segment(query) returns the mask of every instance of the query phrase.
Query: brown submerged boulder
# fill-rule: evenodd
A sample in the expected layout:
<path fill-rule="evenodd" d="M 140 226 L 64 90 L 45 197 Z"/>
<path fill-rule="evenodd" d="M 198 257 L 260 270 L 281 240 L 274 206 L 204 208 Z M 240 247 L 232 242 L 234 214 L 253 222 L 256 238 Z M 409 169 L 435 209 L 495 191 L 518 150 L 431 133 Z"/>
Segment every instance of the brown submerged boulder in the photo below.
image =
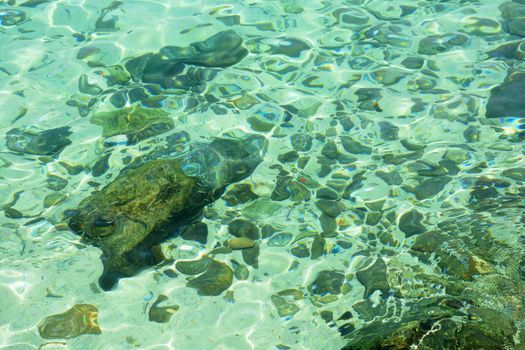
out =
<path fill-rule="evenodd" d="M 77 210 L 69 211 L 68 224 L 72 230 L 82 235 L 85 240 L 101 249 L 104 272 L 98 281 L 103 290 L 110 290 L 120 278 L 132 276 L 146 266 L 154 265 L 162 260 L 162 256 L 154 253 L 154 247 L 159 243 L 196 219 L 204 207 L 219 198 L 226 186 L 249 176 L 261 161 L 266 144 L 264 137 L 257 135 L 250 135 L 242 139 L 233 139 L 219 138 L 207 145 L 201 145 L 184 157 L 179 158 L 151 160 L 123 170 L 119 176 L 112 182 L 82 201 Z"/>

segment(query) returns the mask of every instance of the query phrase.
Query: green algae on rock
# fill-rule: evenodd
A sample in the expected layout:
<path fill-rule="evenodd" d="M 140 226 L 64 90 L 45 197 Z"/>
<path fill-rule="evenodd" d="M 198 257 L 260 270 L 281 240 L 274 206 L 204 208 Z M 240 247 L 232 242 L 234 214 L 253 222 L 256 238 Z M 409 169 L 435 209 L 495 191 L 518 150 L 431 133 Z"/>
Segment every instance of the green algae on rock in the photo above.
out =
<path fill-rule="evenodd" d="M 465 350 L 469 349 L 500 350 L 511 348 L 516 328 L 512 322 L 505 314 L 490 309 L 472 306 L 465 301 L 457 298 L 441 297 L 423 299 L 410 305 L 401 318 L 389 319 L 387 323 L 384 317 L 379 317 L 366 326 L 348 336 L 351 340 L 342 350 L 381 349 L 411 349 L 415 347 L 419 349 L 450 349 Z"/>
<path fill-rule="evenodd" d="M 177 159 L 155 160 L 121 175 L 113 182 L 80 203 L 77 214 L 69 219 L 69 225 L 75 231 L 83 234 L 103 251 L 104 273 L 99 282 L 104 289 L 109 289 L 115 282 L 118 275 L 130 276 L 137 270 L 138 266 L 155 264 L 155 258 L 150 254 L 139 254 L 144 245 L 153 246 L 152 238 L 158 238 L 149 234 L 155 229 L 168 222 L 170 217 L 197 210 L 212 201 L 213 197 L 207 193 L 198 194 L 196 180 L 185 175 L 180 168 L 181 161 Z"/>
<path fill-rule="evenodd" d="M 261 161 L 266 145 L 264 137 L 257 135 L 249 135 L 240 139 L 217 138 L 209 144 L 198 146 L 192 151 L 180 158 L 156 159 L 131 165 L 124 169 L 116 179 L 81 202 L 78 209 L 66 212 L 70 228 L 83 236 L 83 239 L 101 248 L 104 271 L 98 282 L 105 291 L 111 289 L 120 277 L 130 277 L 144 267 L 153 265 L 163 258 L 153 254 L 152 248 L 184 226 L 192 223 L 204 207 L 220 197 L 226 186 L 249 176 Z"/>
<path fill-rule="evenodd" d="M 126 135 L 131 145 L 149 137 L 164 133 L 170 130 L 174 127 L 174 123 L 167 112 L 160 109 L 154 109 L 144 108 L 139 105 L 134 105 L 129 107 L 107 112 L 101 112 L 94 115 L 90 121 L 95 124 L 103 127 L 103 137 L 109 137 L 122 134 Z"/>
<path fill-rule="evenodd" d="M 38 330 L 41 337 L 47 339 L 68 339 L 77 337 L 86 334 L 101 334 L 101 330 L 98 324 L 98 310 L 96 306 L 88 304 L 77 304 L 64 313 L 63 313 L 45 317 L 38 325 Z"/>

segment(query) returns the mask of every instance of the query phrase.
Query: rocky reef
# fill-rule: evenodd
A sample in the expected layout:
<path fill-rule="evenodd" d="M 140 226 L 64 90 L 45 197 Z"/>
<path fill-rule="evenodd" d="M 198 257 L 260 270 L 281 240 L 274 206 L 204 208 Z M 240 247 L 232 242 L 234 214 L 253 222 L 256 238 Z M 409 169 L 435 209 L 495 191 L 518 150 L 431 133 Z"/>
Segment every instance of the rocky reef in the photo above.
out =
<path fill-rule="evenodd" d="M 120 277 L 130 277 L 143 267 L 152 265 L 162 260 L 162 256 L 156 253 L 154 246 L 171 235 L 176 234 L 180 228 L 196 219 L 203 208 L 221 196 L 225 187 L 249 176 L 261 161 L 266 145 L 266 139 L 259 135 L 248 135 L 240 139 L 218 138 L 208 144 L 195 145 L 188 154 L 177 158 L 159 159 L 143 162 L 136 162 L 125 168 L 115 180 L 80 203 L 78 209 L 67 212 L 69 227 L 80 235 L 87 241 L 101 249 L 104 271 L 99 280 L 100 286 L 105 290 L 111 289 Z"/>

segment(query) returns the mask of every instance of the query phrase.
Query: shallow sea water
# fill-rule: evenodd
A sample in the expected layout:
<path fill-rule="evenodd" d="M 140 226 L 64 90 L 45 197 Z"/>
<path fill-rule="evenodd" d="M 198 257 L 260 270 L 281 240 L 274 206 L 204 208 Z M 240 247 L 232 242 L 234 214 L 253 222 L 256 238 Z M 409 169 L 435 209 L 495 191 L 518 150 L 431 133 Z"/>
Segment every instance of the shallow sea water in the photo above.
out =
<path fill-rule="evenodd" d="M 525 284 L 522 213 L 525 175 L 520 116 L 486 119 L 486 106 L 493 88 L 503 83 L 509 71 L 523 69 L 522 56 L 488 55 L 489 51 L 523 38 L 502 13 L 506 3 L 516 4 L 510 20 L 525 21 L 524 1 L 341 0 L 335 1 L 175 1 L 14 1 L 0 1 L 0 189 L 3 213 L 0 218 L 0 349 L 343 349 L 370 349 L 364 333 L 387 339 L 391 332 L 376 324 L 395 324 L 397 329 L 424 319 L 406 317 L 424 301 L 449 298 L 462 305 L 432 321 L 411 346 L 398 339 L 396 349 L 427 349 L 424 338 L 445 328 L 438 319 L 464 319 L 492 328 L 501 327 L 502 349 L 525 349 L 523 313 Z M 160 244 L 167 261 L 120 280 L 112 291 L 103 291 L 96 283 L 103 270 L 100 249 L 83 241 L 64 224 L 64 213 L 115 179 L 129 160 L 147 154 L 167 136 L 185 131 L 189 143 L 208 142 L 227 133 L 257 133 L 268 139 L 268 151 L 251 176 L 239 182 L 249 185 L 255 195 L 245 203 L 232 204 L 225 200 L 236 189 L 246 189 L 237 183 L 226 188 L 226 196 L 208 205 L 200 219 L 209 226 L 206 244 L 174 236 Z M 107 68 L 168 45 L 186 46 L 230 28 L 240 35 L 250 54 L 230 67 L 200 69 L 211 74 L 203 89 L 160 90 L 165 99 L 152 102 L 173 120 L 173 129 L 130 145 L 124 135 L 102 137 L 102 127 L 89 121 L 95 113 L 117 110 L 110 97 L 126 84 L 109 86 Z M 249 274 L 244 280 L 234 277 L 232 285 L 218 296 L 204 296 L 186 285 L 190 277 L 177 271 L 174 262 L 201 258 L 233 237 L 227 228 L 235 218 L 253 222 L 262 232 L 256 264 L 237 249 L 209 255 L 236 270 L 240 264 Z M 101 333 L 44 339 L 37 327 L 48 316 L 65 312 L 78 303 L 96 306 Z M 43 130 L 68 126 L 71 143 L 53 155 L 30 154 L 5 147 L 9 130 L 30 126 Z M 179 305 L 167 323 L 151 322 L 147 316 L 160 294 L 168 298 L 160 305 Z M 495 348 L 489 335 L 485 346 L 441 345 L 433 348 L 468 349 Z M 97 87 L 79 90 L 79 79 Z M 482 334 L 477 325 L 471 336 Z M 53 180 L 66 185 L 52 187 Z"/>

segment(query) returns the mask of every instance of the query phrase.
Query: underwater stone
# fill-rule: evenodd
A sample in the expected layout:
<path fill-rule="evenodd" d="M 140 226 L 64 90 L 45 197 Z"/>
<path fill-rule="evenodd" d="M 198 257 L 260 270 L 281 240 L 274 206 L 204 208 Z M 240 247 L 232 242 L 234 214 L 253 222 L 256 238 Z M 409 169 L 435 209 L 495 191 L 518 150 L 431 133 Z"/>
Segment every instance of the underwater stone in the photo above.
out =
<path fill-rule="evenodd" d="M 185 228 L 182 234 L 182 238 L 186 240 L 190 240 L 198 242 L 202 244 L 206 244 L 207 242 L 208 231 L 208 227 L 205 223 L 201 222 L 200 222 L 189 225 L 187 228 Z"/>
<path fill-rule="evenodd" d="M 249 276 L 249 271 L 248 267 L 235 261 L 236 260 L 231 260 L 232 264 L 234 267 L 234 277 L 238 280 L 247 280 Z"/>
<path fill-rule="evenodd" d="M 342 212 L 342 208 L 340 203 L 337 201 L 321 199 L 316 202 L 316 206 L 325 214 L 331 217 L 336 217 Z"/>
<path fill-rule="evenodd" d="M 327 294 L 340 294 L 342 286 L 345 281 L 345 275 L 341 271 L 333 270 L 325 270 L 319 272 L 316 277 L 312 284 L 308 288 L 310 293 L 319 295 L 323 296 Z"/>
<path fill-rule="evenodd" d="M 509 1 L 499 6 L 503 19 L 503 27 L 508 33 L 520 36 L 525 37 L 525 7 L 523 4 L 519 4 L 514 1 Z"/>
<path fill-rule="evenodd" d="M 65 195 L 61 193 L 51 193 L 44 198 L 44 207 L 47 208 L 53 206 L 62 202 L 67 198 L 66 195 Z"/>
<path fill-rule="evenodd" d="M 250 248 L 246 248 L 242 250 L 242 255 L 243 259 L 246 264 L 255 268 L 259 267 L 258 259 L 260 254 L 260 246 L 256 245 Z"/>
<path fill-rule="evenodd" d="M 57 154 L 65 147 L 72 143 L 68 138 L 71 134 L 70 127 L 62 127 L 44 130 L 43 131 L 33 127 L 24 127 L 22 128 L 16 128 L 9 130 L 6 134 L 6 145 L 8 149 L 15 152 L 36 155 L 53 155 Z"/>
<path fill-rule="evenodd" d="M 279 155 L 277 158 L 279 162 L 283 163 L 287 163 L 294 162 L 299 158 L 299 154 L 295 151 L 290 151 Z"/>
<path fill-rule="evenodd" d="M 387 86 L 396 84 L 409 74 L 405 71 L 397 68 L 385 68 L 375 71 L 371 76 L 378 82 L 382 84 Z"/>
<path fill-rule="evenodd" d="M 470 256 L 469 257 L 469 274 L 472 275 L 481 275 L 493 273 L 495 272 L 494 268 L 485 260 L 481 258 L 474 255 Z"/>
<path fill-rule="evenodd" d="M 321 150 L 321 154 L 325 156 L 326 158 L 331 159 L 337 159 L 339 152 L 337 148 L 337 146 L 334 141 L 330 141 L 326 143 Z"/>
<path fill-rule="evenodd" d="M 270 198 L 274 201 L 283 201 L 289 198 L 290 196 L 289 186 L 291 181 L 291 177 L 290 176 L 286 176 L 278 175 L 276 180 L 274 189 L 271 194 Z"/>
<path fill-rule="evenodd" d="M 370 226 L 374 226 L 378 224 L 382 218 L 382 213 L 380 212 L 371 212 L 367 214 L 365 223 Z"/>
<path fill-rule="evenodd" d="M 400 63 L 403 65 L 403 66 L 409 69 L 419 69 L 423 67 L 424 63 L 424 59 L 420 57 L 416 56 L 410 56 L 406 58 Z"/>
<path fill-rule="evenodd" d="M 477 17 L 470 16 L 464 19 L 465 23 L 463 31 L 470 35 L 481 36 L 491 36 L 503 33 L 502 32 L 502 25 L 497 21 L 489 18 Z"/>
<path fill-rule="evenodd" d="M 341 136 L 341 142 L 344 149 L 348 152 L 352 154 L 371 154 L 372 152 L 372 148 L 364 145 L 352 139 L 351 137 L 347 136 Z"/>
<path fill-rule="evenodd" d="M 376 111 L 376 104 L 380 101 L 382 97 L 381 92 L 383 90 L 376 88 L 360 88 L 355 91 L 355 93 L 358 97 L 358 105 L 360 109 L 372 111 Z"/>
<path fill-rule="evenodd" d="M 169 131 L 174 127 L 174 123 L 167 112 L 160 109 L 147 109 L 137 105 L 125 108 L 108 112 L 101 112 L 94 115 L 90 121 L 95 124 L 103 127 L 103 137 L 109 137 L 123 134 L 127 135 L 128 141 L 132 144 L 147 138 L 153 136 Z"/>
<path fill-rule="evenodd" d="M 513 335 L 517 329 L 514 323 L 506 314 L 491 309 L 466 305 L 464 300 L 447 297 L 431 297 L 409 302 L 404 308 L 403 315 L 398 319 L 394 320 L 390 317 L 380 315 L 370 323 L 348 336 L 349 342 L 342 350 L 380 349 L 409 349 L 413 348 L 430 349 L 450 349 L 465 350 L 469 349 L 498 350 L 503 350 L 514 344 Z"/>
<path fill-rule="evenodd" d="M 110 151 L 100 156 L 96 161 L 91 168 L 91 173 L 93 177 L 97 177 L 103 175 L 108 169 L 109 171 L 109 159 L 111 155 Z"/>
<path fill-rule="evenodd" d="M 359 282 L 365 287 L 364 298 L 367 298 L 378 289 L 382 294 L 382 298 L 387 298 L 390 288 L 387 275 L 387 266 L 382 258 L 378 257 L 374 263 L 366 268 L 355 273 Z"/>
<path fill-rule="evenodd" d="M 337 228 L 337 223 L 335 218 L 327 215 L 323 213 L 323 214 L 320 215 L 319 219 L 321 226 L 323 230 L 323 235 L 334 232 Z"/>
<path fill-rule="evenodd" d="M 290 200 L 294 201 L 295 202 L 305 202 L 309 201 L 311 197 L 311 193 L 310 189 L 303 184 L 303 183 L 293 180 L 289 183 L 288 187 L 290 194 Z"/>
<path fill-rule="evenodd" d="M 77 337 L 81 335 L 90 334 L 101 334 L 101 330 L 97 323 L 98 313 L 96 306 L 88 304 L 77 304 L 64 313 L 49 316 L 42 320 L 38 325 L 38 330 L 41 337 L 47 339 L 68 339 Z"/>
<path fill-rule="evenodd" d="M 54 191 L 59 191 L 63 189 L 67 186 L 68 182 L 69 181 L 59 176 L 51 174 L 47 176 L 46 184 L 46 188 L 47 188 Z"/>
<path fill-rule="evenodd" d="M 253 222 L 243 219 L 235 219 L 229 224 L 228 228 L 228 232 L 234 236 L 239 238 L 244 237 L 254 240 L 258 240 L 260 236 L 259 229 Z"/>
<path fill-rule="evenodd" d="M 525 168 L 513 168 L 511 169 L 507 169 L 502 172 L 502 175 L 506 177 L 510 178 L 517 181 L 525 181 Z"/>
<path fill-rule="evenodd" d="M 172 78 L 183 71 L 184 67 L 181 63 L 166 59 L 166 58 L 159 54 L 148 53 L 134 58 L 126 62 L 125 67 L 133 81 L 158 84 L 164 88 L 174 88 L 174 83 Z"/>
<path fill-rule="evenodd" d="M 289 233 L 280 233 L 273 235 L 268 241 L 268 245 L 271 246 L 278 247 L 282 247 L 288 244 L 292 241 L 293 237 L 293 235 Z"/>
<path fill-rule="evenodd" d="M 228 206 L 234 206 L 246 203 L 255 199 L 259 198 L 259 196 L 253 192 L 252 184 L 241 183 L 243 184 L 235 184 L 229 187 L 228 191 L 222 197 Z"/>
<path fill-rule="evenodd" d="M 421 163 L 425 165 L 428 169 L 418 169 L 417 172 L 419 176 L 434 177 L 439 176 L 448 175 L 448 171 L 445 167 L 427 162 L 421 161 Z"/>
<path fill-rule="evenodd" d="M 308 43 L 296 38 L 282 37 L 277 39 L 269 40 L 266 38 L 258 38 L 250 40 L 247 44 L 249 48 L 251 53 L 259 54 L 262 53 L 268 53 L 274 55 L 284 55 L 293 58 L 299 58 L 304 51 L 311 49 L 311 47 Z"/>
<path fill-rule="evenodd" d="M 274 233 L 279 232 L 279 230 L 271 225 L 272 224 L 264 224 L 262 227 L 261 232 L 261 236 L 263 239 L 267 238 L 272 237 Z"/>
<path fill-rule="evenodd" d="M 257 243 L 253 240 L 245 237 L 239 237 L 231 239 L 228 242 L 228 247 L 229 247 L 233 250 L 238 250 L 250 248 L 254 247 Z"/>
<path fill-rule="evenodd" d="M 119 108 L 123 108 L 126 104 L 128 100 L 127 95 L 127 90 L 120 90 L 112 94 L 110 98 L 110 102 L 114 107 Z"/>
<path fill-rule="evenodd" d="M 382 24 L 371 27 L 365 33 L 366 37 L 370 38 L 381 43 L 393 46 L 404 48 L 410 46 L 411 42 L 411 37 L 403 34 L 407 29 L 387 22 L 383 22 Z"/>
<path fill-rule="evenodd" d="M 453 179 L 448 176 L 442 176 L 440 177 L 431 178 L 422 182 L 414 188 L 403 187 L 404 189 L 414 194 L 418 200 L 427 199 L 433 197 L 443 190 L 446 184 L 447 184 Z"/>
<path fill-rule="evenodd" d="M 130 74 L 125 68 L 119 65 L 115 65 L 111 66 L 107 66 L 106 68 L 109 74 L 110 75 L 106 77 L 108 86 L 112 86 L 116 84 L 121 85 L 125 84 L 131 79 L 131 75 Z"/>
<path fill-rule="evenodd" d="M 300 309 L 297 305 L 296 305 L 287 301 L 284 297 L 277 295 L 272 295 L 271 298 L 272 303 L 274 304 L 277 309 L 278 313 L 280 317 L 284 317 L 291 316 L 297 313 Z"/>
<path fill-rule="evenodd" d="M 399 127 L 387 121 L 383 122 L 378 122 L 380 129 L 380 135 L 383 140 L 388 141 L 393 141 L 398 139 L 398 137 Z"/>
<path fill-rule="evenodd" d="M 300 57 L 303 51 L 308 50 L 312 47 L 309 44 L 299 39 L 293 38 L 281 38 L 278 45 L 274 46 L 270 53 L 278 55 L 285 55 L 289 57 L 296 58 Z"/>
<path fill-rule="evenodd" d="M 101 49 L 97 47 L 91 46 L 88 46 L 80 48 L 77 54 L 76 58 L 81 60 L 92 56 L 98 55 L 101 53 Z"/>
<path fill-rule="evenodd" d="M 389 172 L 380 170 L 375 173 L 375 174 L 389 185 L 400 185 L 404 182 L 401 176 L 397 171 L 393 171 Z"/>
<path fill-rule="evenodd" d="M 310 257 L 313 261 L 314 260 L 318 258 L 324 254 L 325 250 L 326 240 L 318 235 L 314 237 L 314 239 L 312 243 Z"/>
<path fill-rule="evenodd" d="M 186 64 L 213 67 L 227 67 L 235 64 L 241 61 L 249 52 L 242 45 L 243 40 L 234 30 L 227 30 L 218 33 L 201 42 L 196 42 L 191 44 L 187 47 L 165 46 L 160 50 L 160 54 L 167 57 L 169 60 Z"/>
<path fill-rule="evenodd" d="M 495 87 L 491 90 L 489 99 L 486 108 L 486 117 L 489 118 L 512 117 L 525 117 L 525 100 L 522 96 L 522 93 L 525 89 L 525 73 L 515 72 L 509 72 L 506 77 L 503 83 Z"/>
<path fill-rule="evenodd" d="M 335 200 L 339 199 L 339 195 L 336 191 L 332 189 L 327 187 L 323 187 L 323 188 L 318 189 L 316 193 L 316 197 L 320 199 L 331 200 Z"/>
<path fill-rule="evenodd" d="M 444 33 L 446 34 L 432 35 L 427 37 L 423 39 L 419 42 L 418 52 L 419 54 L 434 55 L 445 52 L 450 50 L 456 46 L 460 46 L 464 45 L 468 41 L 468 37 L 462 34 L 448 33 Z"/>
<path fill-rule="evenodd" d="M 197 275 L 202 273 L 206 271 L 209 265 L 212 261 L 212 259 L 204 255 L 201 259 L 185 261 L 185 260 L 176 262 L 175 267 L 180 273 L 187 275 Z"/>
<path fill-rule="evenodd" d="M 399 229 L 405 233 L 406 237 L 410 237 L 414 235 L 420 234 L 426 231 L 426 227 L 420 223 L 424 218 L 421 213 L 414 209 L 407 212 L 402 215 L 399 220 Z"/>
<path fill-rule="evenodd" d="M 25 12 L 21 10 L 9 9 L 1 9 L 0 12 L 0 26 L 4 26 L 7 27 L 16 25 L 25 22 L 26 18 L 26 14 Z"/>
<path fill-rule="evenodd" d="M 154 254 L 151 248 L 175 233 L 176 229 L 191 223 L 199 214 L 204 207 L 220 197 L 225 186 L 241 180 L 250 175 L 262 159 L 262 153 L 265 148 L 264 138 L 254 135 L 249 135 L 240 139 L 217 138 L 209 144 L 198 145 L 182 158 L 158 159 L 130 165 L 122 171 L 116 179 L 81 202 L 78 209 L 66 215 L 70 228 L 82 236 L 85 241 L 99 247 L 102 251 L 104 270 L 99 282 L 104 290 L 111 289 L 120 277 L 130 277 L 145 267 L 153 265 L 163 258 Z M 186 175 L 191 164 L 193 176 Z M 206 159 L 198 158 L 204 154 L 208 155 Z"/>
<path fill-rule="evenodd" d="M 159 295 L 148 311 L 148 320 L 152 322 L 163 323 L 168 323 L 175 312 L 179 310 L 179 305 L 161 306 L 158 305 L 168 300 L 168 297 L 164 295 Z"/>
<path fill-rule="evenodd" d="M 81 93 L 89 94 L 90 95 L 97 95 L 99 94 L 104 90 L 98 86 L 94 84 L 89 83 L 87 75 L 83 74 L 84 75 L 81 75 L 79 79 L 78 88 Z"/>
<path fill-rule="evenodd" d="M 299 243 L 290 250 L 291 254 L 299 258 L 305 258 L 310 256 L 310 251 L 307 246 L 306 244 L 301 242 L 302 243 Z"/>
<path fill-rule="evenodd" d="M 227 264 L 211 259 L 205 272 L 187 283 L 188 287 L 197 289 L 199 294 L 205 296 L 215 296 L 219 295 L 231 286 L 233 279 L 233 271 Z"/>
<path fill-rule="evenodd" d="M 480 140 L 481 131 L 479 127 L 477 126 L 471 125 L 467 127 L 463 133 L 463 135 L 465 139 L 468 143 L 476 142 Z"/>

